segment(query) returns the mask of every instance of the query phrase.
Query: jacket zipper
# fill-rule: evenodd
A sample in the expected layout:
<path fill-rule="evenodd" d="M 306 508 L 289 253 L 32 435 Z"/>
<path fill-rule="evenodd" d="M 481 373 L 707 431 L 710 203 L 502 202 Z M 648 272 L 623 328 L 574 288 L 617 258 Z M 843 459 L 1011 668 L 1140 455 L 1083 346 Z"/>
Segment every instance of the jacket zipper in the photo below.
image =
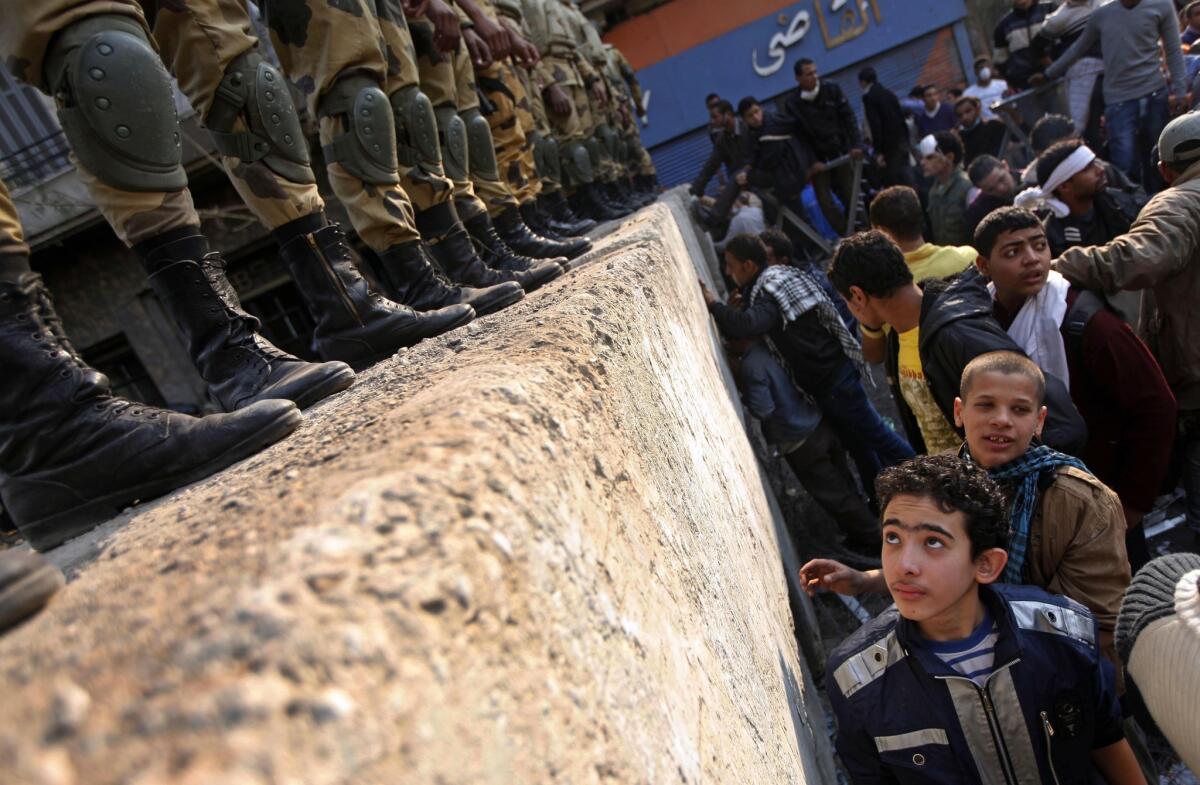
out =
<path fill-rule="evenodd" d="M 935 678 L 945 680 L 954 679 L 964 681 L 970 684 L 976 691 L 984 708 L 989 730 L 998 753 L 1006 782 L 1010 785 L 1021 785 L 1017 778 L 1004 740 L 1000 731 L 999 720 L 995 713 L 994 706 L 986 687 L 982 688 L 971 679 L 959 676 L 935 676 Z M 1000 671 L 1011 667 L 1021 660 L 1018 658 L 994 670 L 987 680 L 988 683 Z"/>
<path fill-rule="evenodd" d="M 317 244 L 313 236 L 309 233 L 305 238 L 315 254 L 320 258 L 322 268 L 331 280 L 346 307 L 360 326 L 364 325 L 362 318 L 355 308 L 344 284 Z"/>
<path fill-rule="evenodd" d="M 1054 766 L 1053 757 L 1053 752 L 1051 740 L 1054 734 L 1054 730 L 1045 711 L 1041 711 L 1040 715 L 1042 722 L 1045 735 L 1047 750 L 1047 760 L 1055 785 L 1059 785 L 1059 780 Z"/>

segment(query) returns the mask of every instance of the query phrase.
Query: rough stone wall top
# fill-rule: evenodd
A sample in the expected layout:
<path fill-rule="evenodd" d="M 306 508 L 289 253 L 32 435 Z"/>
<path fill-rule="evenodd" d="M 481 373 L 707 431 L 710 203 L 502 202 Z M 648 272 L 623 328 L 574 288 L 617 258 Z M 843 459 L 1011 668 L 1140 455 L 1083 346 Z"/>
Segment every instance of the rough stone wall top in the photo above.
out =
<path fill-rule="evenodd" d="M 674 203 L 651 208 L 599 245 L 592 262 L 517 306 L 379 364 L 345 394 L 312 410 L 298 434 L 215 478 L 128 513 L 98 541 L 98 551 L 45 613 L 0 641 L 0 770 L 20 783 L 222 783 L 813 783 L 834 781 L 825 724 L 796 651 L 774 520 L 737 408 L 731 402 Z"/>

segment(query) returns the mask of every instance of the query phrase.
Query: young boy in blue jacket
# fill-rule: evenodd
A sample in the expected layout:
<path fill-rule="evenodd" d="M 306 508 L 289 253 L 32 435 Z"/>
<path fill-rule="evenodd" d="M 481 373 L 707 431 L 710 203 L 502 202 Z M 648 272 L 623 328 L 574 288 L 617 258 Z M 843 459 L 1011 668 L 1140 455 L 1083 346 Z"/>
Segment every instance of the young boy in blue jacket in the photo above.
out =
<path fill-rule="evenodd" d="M 956 456 L 943 454 L 918 458 L 880 473 L 876 489 L 882 506 L 883 576 L 895 605 L 845 640 L 830 656 L 825 680 L 838 722 L 837 751 L 854 783 L 980 783 L 1014 785 L 1103 782 L 1142 785 L 1146 782 L 1123 732 L 1113 668 L 1100 653 L 1096 623 L 1082 604 L 1032 587 L 996 584 L 1008 561 L 1009 526 L 1003 493 L 983 468 Z"/>

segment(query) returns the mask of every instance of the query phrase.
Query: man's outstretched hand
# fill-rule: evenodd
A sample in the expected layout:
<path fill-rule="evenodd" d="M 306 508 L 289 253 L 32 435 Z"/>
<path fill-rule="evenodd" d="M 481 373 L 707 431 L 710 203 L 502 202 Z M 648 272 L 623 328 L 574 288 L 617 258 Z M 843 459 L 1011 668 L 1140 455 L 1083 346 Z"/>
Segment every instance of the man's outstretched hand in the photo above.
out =
<path fill-rule="evenodd" d="M 720 301 L 718 297 L 708 288 L 704 281 L 698 280 L 702 294 L 707 305 L 712 305 Z"/>

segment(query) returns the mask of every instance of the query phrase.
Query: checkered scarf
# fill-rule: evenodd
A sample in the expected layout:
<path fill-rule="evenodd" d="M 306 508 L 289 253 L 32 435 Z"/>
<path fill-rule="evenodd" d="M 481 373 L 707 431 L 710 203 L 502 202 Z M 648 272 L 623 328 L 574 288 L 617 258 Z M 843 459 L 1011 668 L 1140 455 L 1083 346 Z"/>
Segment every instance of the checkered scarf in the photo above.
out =
<path fill-rule="evenodd" d="M 1053 471 L 1062 466 L 1071 466 L 1090 473 L 1085 464 L 1072 456 L 1056 451 L 1048 446 L 1039 444 L 1031 447 L 1020 457 L 988 472 L 990 477 L 1003 487 L 1011 499 L 1010 516 L 1011 535 L 1008 549 L 1009 557 L 1002 580 L 1006 583 L 1018 584 L 1025 583 L 1024 570 L 1028 547 L 1031 524 L 1038 498 L 1038 482 L 1044 472 Z M 965 444 L 959 455 L 971 461 L 969 452 Z"/>
<path fill-rule="evenodd" d="M 748 300 L 752 306 L 764 291 L 776 301 L 783 315 L 786 325 L 815 308 L 821 325 L 832 335 L 838 339 L 844 353 L 856 366 L 862 375 L 869 378 L 860 344 L 849 332 L 832 302 L 815 277 L 805 270 L 789 265 L 772 265 L 763 270 L 751 290 Z"/>

